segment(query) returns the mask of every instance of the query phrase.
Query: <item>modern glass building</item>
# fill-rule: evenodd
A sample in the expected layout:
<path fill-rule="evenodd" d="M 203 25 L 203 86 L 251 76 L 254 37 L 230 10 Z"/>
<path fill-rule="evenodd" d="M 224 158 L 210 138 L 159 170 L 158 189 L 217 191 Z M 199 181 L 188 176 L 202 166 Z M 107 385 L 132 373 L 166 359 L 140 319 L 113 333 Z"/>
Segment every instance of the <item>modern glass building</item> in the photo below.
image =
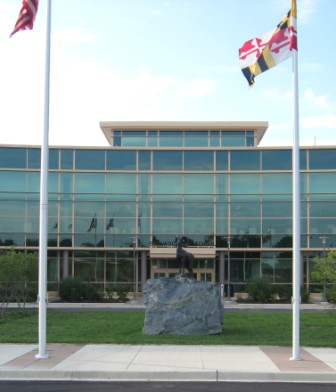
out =
<path fill-rule="evenodd" d="M 110 145 L 106 147 L 49 147 L 48 257 L 48 290 L 56 290 L 61 279 L 68 276 L 76 276 L 103 287 L 128 282 L 139 292 L 148 278 L 175 274 L 179 271 L 175 258 L 175 236 L 185 236 L 186 245 L 195 257 L 194 271 L 198 279 L 221 283 L 228 282 L 233 283 L 236 291 L 243 291 L 248 280 L 266 275 L 275 284 L 292 284 L 292 153 L 289 147 L 260 147 L 259 143 L 267 129 L 267 122 L 102 122 L 100 126 Z M 13 246 L 18 250 L 39 250 L 40 147 L 2 144 L 0 151 L 0 250 Z M 300 152 L 301 199 L 301 236 L 303 283 L 309 286 L 313 258 L 336 245 L 336 147 L 301 147 Z"/>

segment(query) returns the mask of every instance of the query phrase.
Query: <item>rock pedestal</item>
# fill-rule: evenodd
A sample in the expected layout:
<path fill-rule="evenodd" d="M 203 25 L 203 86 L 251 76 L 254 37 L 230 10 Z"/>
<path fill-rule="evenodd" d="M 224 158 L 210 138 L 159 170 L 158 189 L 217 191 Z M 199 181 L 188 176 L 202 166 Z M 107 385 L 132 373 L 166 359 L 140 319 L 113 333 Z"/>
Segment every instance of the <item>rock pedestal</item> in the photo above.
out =
<path fill-rule="evenodd" d="M 172 278 L 149 279 L 146 283 L 144 289 L 144 302 L 146 306 L 146 310 L 143 331 L 144 334 L 166 334 L 189 335 L 203 335 L 218 334 L 222 332 L 222 327 L 224 316 L 224 310 L 221 299 L 220 287 L 203 281 L 197 281 L 178 275 Z"/>

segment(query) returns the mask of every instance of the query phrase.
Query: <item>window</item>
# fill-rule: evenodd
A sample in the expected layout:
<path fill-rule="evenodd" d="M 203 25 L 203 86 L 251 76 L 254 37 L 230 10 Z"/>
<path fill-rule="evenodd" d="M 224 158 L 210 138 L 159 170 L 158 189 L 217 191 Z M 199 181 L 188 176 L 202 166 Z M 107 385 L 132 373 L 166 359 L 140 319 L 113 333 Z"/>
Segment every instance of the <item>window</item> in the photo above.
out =
<path fill-rule="evenodd" d="M 213 171 L 214 169 L 214 165 L 213 152 L 211 151 L 185 151 L 184 154 L 184 169 L 188 171 L 188 170 L 193 171 Z"/>
<path fill-rule="evenodd" d="M 216 151 L 216 170 L 219 171 L 227 171 L 228 169 L 228 151 Z"/>
<path fill-rule="evenodd" d="M 267 150 L 263 151 L 262 152 L 262 169 L 265 170 L 291 170 L 292 168 L 292 158 L 291 151 L 289 150 Z"/>
<path fill-rule="evenodd" d="M 28 168 L 33 169 L 39 169 L 41 166 L 41 150 L 39 149 L 32 148 L 28 149 Z"/>
<path fill-rule="evenodd" d="M 260 184 L 260 175 L 258 174 L 231 174 L 230 177 L 231 194 L 259 194 L 261 193 Z"/>
<path fill-rule="evenodd" d="M 163 147 L 178 147 L 183 146 L 183 132 L 181 131 L 161 131 L 160 134 L 160 146 Z"/>
<path fill-rule="evenodd" d="M 231 170 L 242 170 L 246 171 L 251 170 L 260 170 L 260 152 L 258 151 L 231 151 L 230 156 L 230 165 Z"/>
<path fill-rule="evenodd" d="M 181 171 L 182 169 L 182 152 L 180 151 L 154 151 L 153 154 L 153 169 L 156 170 L 164 171 L 169 170 L 176 170 Z"/>
<path fill-rule="evenodd" d="M 309 150 L 309 166 L 310 170 L 331 169 L 336 169 L 336 149 L 322 149 L 320 150 Z"/>
<path fill-rule="evenodd" d="M 187 131 L 189 132 L 185 132 L 185 147 L 207 147 L 208 145 L 208 132 L 206 131 L 192 132 L 194 131 Z"/>
<path fill-rule="evenodd" d="M 107 151 L 107 170 L 136 170 L 136 151 L 124 150 L 118 150 L 114 151 Z"/>
<path fill-rule="evenodd" d="M 26 168 L 26 149 L 24 148 L 0 148 L 0 167 L 3 168 Z"/>
<path fill-rule="evenodd" d="M 280 173 L 272 174 L 262 174 L 262 184 L 263 194 L 283 194 L 285 193 L 290 194 L 292 191 L 292 173 L 288 173 L 284 174 Z"/>
<path fill-rule="evenodd" d="M 73 169 L 73 150 L 63 149 L 65 150 L 61 150 L 61 169 Z"/>
<path fill-rule="evenodd" d="M 105 151 L 99 150 L 84 150 L 80 149 L 82 150 L 76 150 L 75 159 L 75 168 L 79 170 L 104 170 L 105 168 Z"/>

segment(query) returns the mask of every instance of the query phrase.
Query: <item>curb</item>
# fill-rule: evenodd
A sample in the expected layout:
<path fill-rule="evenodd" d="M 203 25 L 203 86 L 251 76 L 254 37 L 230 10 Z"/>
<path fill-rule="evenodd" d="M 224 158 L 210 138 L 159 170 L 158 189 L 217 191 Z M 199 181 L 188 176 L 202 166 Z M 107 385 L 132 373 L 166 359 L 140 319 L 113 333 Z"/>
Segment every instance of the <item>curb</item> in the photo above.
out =
<path fill-rule="evenodd" d="M 199 372 L 197 371 L 169 372 L 165 371 L 159 372 L 129 372 L 125 371 L 117 372 L 93 371 L 61 371 L 41 370 L 37 371 L 25 370 L 2 370 L 0 373 L 0 380 L 18 380 L 79 381 L 119 381 L 150 382 L 154 381 L 185 382 L 289 382 L 312 383 L 336 383 L 336 373 L 280 372 L 260 372 L 250 373 L 246 372 L 242 373 L 217 371 L 213 370 Z"/>

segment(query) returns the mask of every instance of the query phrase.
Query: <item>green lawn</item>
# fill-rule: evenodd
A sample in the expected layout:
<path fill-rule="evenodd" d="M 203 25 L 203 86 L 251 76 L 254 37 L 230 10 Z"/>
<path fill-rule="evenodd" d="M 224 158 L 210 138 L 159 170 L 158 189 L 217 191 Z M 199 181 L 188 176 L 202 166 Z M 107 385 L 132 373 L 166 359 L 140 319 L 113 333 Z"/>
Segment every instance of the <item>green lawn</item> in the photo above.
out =
<path fill-rule="evenodd" d="M 144 316 L 144 312 L 120 312 L 88 311 L 74 312 L 48 311 L 47 320 L 47 343 L 104 343 L 127 344 L 192 344 L 215 345 L 269 345 L 290 346 L 292 342 L 292 312 L 226 312 L 222 335 L 200 336 L 154 335 L 143 335 L 142 331 Z M 336 312 L 309 312 L 301 313 L 301 345 L 307 346 L 336 347 Z M 38 343 L 38 312 L 26 310 L 24 316 L 16 312 L 10 312 L 5 315 L 4 319 L 0 319 L 0 343 Z"/>

